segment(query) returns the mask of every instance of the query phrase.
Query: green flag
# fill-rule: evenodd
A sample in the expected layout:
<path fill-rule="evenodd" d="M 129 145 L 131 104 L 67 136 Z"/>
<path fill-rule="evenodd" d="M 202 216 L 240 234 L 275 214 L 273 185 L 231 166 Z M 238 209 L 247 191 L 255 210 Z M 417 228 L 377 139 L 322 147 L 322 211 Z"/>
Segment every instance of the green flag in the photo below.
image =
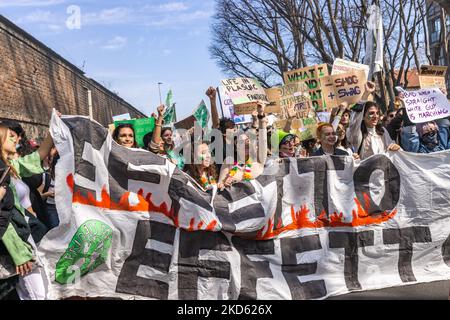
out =
<path fill-rule="evenodd" d="M 143 141 L 143 137 L 148 133 L 154 130 L 155 123 L 155 119 L 153 118 L 141 118 L 137 119 L 125 120 L 118 121 L 114 121 L 114 123 L 115 127 L 116 127 L 121 124 L 132 124 L 135 134 L 135 138 L 137 143 L 139 147 L 143 147 L 144 145 Z"/>
<path fill-rule="evenodd" d="M 166 102 L 165 104 L 167 108 L 170 108 L 172 105 L 172 90 L 170 89 L 167 94 L 166 98 Z"/>
<path fill-rule="evenodd" d="M 199 122 L 202 128 L 206 128 L 208 124 L 210 116 L 209 111 L 204 101 L 202 100 L 198 107 L 195 110 L 193 114 L 197 121 L 198 122 Z"/>
<path fill-rule="evenodd" d="M 176 114 L 175 103 L 171 105 L 173 106 L 168 107 L 163 116 L 165 126 L 166 125 L 167 125 L 175 123 L 177 121 L 176 118 Z"/>

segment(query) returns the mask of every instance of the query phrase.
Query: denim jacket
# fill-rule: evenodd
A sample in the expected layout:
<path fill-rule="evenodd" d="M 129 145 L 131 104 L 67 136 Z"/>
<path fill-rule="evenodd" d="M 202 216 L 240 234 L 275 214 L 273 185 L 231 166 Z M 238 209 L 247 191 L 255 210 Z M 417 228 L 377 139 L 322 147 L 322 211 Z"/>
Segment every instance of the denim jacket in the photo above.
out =
<path fill-rule="evenodd" d="M 446 149 L 450 149 L 450 136 L 449 129 L 445 127 L 439 127 L 438 138 L 439 143 L 435 148 L 431 149 L 427 148 L 420 140 L 415 125 L 411 126 L 407 126 L 402 129 L 401 136 L 401 140 L 402 146 L 405 151 L 420 153 L 428 153 L 446 150 Z"/>

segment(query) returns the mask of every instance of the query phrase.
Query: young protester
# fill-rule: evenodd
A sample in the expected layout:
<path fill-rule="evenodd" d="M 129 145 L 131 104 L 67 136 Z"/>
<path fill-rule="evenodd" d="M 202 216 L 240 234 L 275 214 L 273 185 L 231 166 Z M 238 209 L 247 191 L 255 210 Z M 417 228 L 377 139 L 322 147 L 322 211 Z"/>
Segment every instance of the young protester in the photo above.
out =
<path fill-rule="evenodd" d="M 209 190 L 217 186 L 217 182 L 218 176 L 217 177 L 216 167 L 213 163 L 210 150 L 208 144 L 203 142 L 197 143 L 192 138 L 191 143 L 191 150 L 189 162 L 187 160 L 183 170 L 188 174 L 205 190 Z"/>
<path fill-rule="evenodd" d="M 237 142 L 236 161 L 232 164 L 224 164 L 221 169 L 219 179 L 219 184 L 222 188 L 231 186 L 234 183 L 242 181 L 249 181 L 254 179 L 260 175 L 263 171 L 267 156 L 267 121 L 262 104 L 258 104 L 256 113 L 257 125 L 253 124 L 252 129 L 247 130 L 248 135 L 244 133 L 239 135 Z M 250 141 L 249 135 L 256 138 L 258 141 Z M 256 159 L 251 158 L 252 153 Z"/>
<path fill-rule="evenodd" d="M 175 145 L 173 139 L 173 133 L 170 127 L 162 128 L 163 122 L 164 109 L 164 105 L 161 105 L 157 108 L 158 116 L 156 120 L 151 142 L 150 145 L 150 150 L 154 153 L 167 158 L 173 163 L 178 166 L 179 169 L 183 169 L 184 165 L 184 160 L 183 156 L 174 152 Z"/>
<path fill-rule="evenodd" d="M 277 135 L 278 133 L 279 152 L 279 158 L 283 159 L 284 158 L 295 157 L 296 151 L 295 144 L 296 146 L 296 135 L 281 130 L 277 130 L 276 133 Z"/>
<path fill-rule="evenodd" d="M 56 206 L 55 197 L 55 189 L 56 167 L 57 162 L 59 159 L 59 154 L 56 152 L 52 158 L 52 162 L 49 169 L 49 175 L 45 176 L 48 181 L 48 188 L 43 187 L 42 192 L 42 197 L 45 199 L 47 215 L 45 216 L 44 223 L 50 231 L 51 230 L 59 225 L 59 218 Z"/>
<path fill-rule="evenodd" d="M 330 119 L 330 122 L 335 130 L 337 129 L 338 124 L 341 124 L 347 129 L 349 125 L 351 111 L 348 108 L 348 103 L 343 103 L 337 108 L 333 108 Z"/>
<path fill-rule="evenodd" d="M 404 127 L 402 128 L 401 137 L 402 145 L 405 151 L 420 153 L 431 153 L 450 149 L 450 133 L 448 127 L 440 127 L 435 121 L 431 121 L 414 125 L 409 119 L 405 112 L 403 119 L 404 123 Z"/>
<path fill-rule="evenodd" d="M 354 106 L 353 107 L 349 126 L 347 130 L 347 137 L 352 146 L 359 156 L 363 160 L 375 154 L 383 153 L 387 150 L 392 151 L 396 151 L 400 149 L 400 146 L 394 143 L 386 129 L 381 126 L 380 119 L 380 110 L 377 104 L 371 101 L 366 101 L 375 90 L 375 84 L 372 82 L 368 82 L 365 86 L 365 91 L 362 98 L 362 101 Z"/>
<path fill-rule="evenodd" d="M 10 176 L 6 175 L 0 186 L 0 300 L 4 300 L 14 299 L 16 293 L 15 289 L 19 280 L 19 276 L 24 276 L 32 271 L 34 260 L 33 250 L 31 246 L 26 240 L 31 236 L 31 231 L 28 224 L 22 214 L 15 209 L 14 204 L 14 196 L 12 191 L 9 186 L 10 180 Z M 2 152 L 0 159 L 0 175 L 4 174 L 6 170 L 10 170 L 5 154 Z M 0 146 L 2 150 L 8 148 L 8 141 L 3 140 L 5 137 L 0 127 Z M 9 142 L 9 147 L 13 148 L 13 144 Z"/>
<path fill-rule="evenodd" d="M 4 125 L 0 125 L 0 130 L 1 156 L 3 161 L 10 169 L 10 177 L 18 179 L 36 174 L 41 174 L 43 170 L 41 162 L 50 152 L 53 145 L 53 139 L 49 133 L 47 137 L 36 151 L 28 155 L 16 159 L 12 159 L 16 152 L 17 136 L 15 132 Z M 19 296 L 21 300 L 39 299 L 44 299 L 46 295 L 43 279 L 43 271 L 37 259 L 37 265 L 30 273 L 20 278 L 16 288 Z M 25 210 L 20 204 L 16 189 L 12 181 L 9 185 L 14 195 L 14 209 L 18 210 L 26 218 Z M 36 247 L 32 237 L 28 237 L 27 241 L 35 251 Z M 26 262 L 30 261 L 30 251 L 23 255 L 27 257 Z M 23 260 L 18 260 L 23 264 Z M 15 246 L 16 242 L 11 245 Z"/>
<path fill-rule="evenodd" d="M 337 139 L 336 148 L 344 151 L 353 156 L 354 159 L 357 160 L 359 159 L 359 155 L 353 151 L 353 150 L 350 144 L 347 139 L 346 134 L 346 130 L 344 126 L 345 125 L 339 124 L 337 130 L 336 129 Z"/>
<path fill-rule="evenodd" d="M 130 124 L 119 124 L 114 130 L 112 136 L 113 140 L 119 144 L 120 145 L 129 148 L 136 148 L 137 144 L 135 138 L 135 134 L 133 126 Z"/>
<path fill-rule="evenodd" d="M 336 147 L 336 144 L 338 140 L 337 134 L 330 123 L 319 123 L 317 130 L 317 137 L 320 142 L 321 146 L 318 150 L 313 153 L 312 156 L 333 155 L 338 155 L 347 156 L 351 154 L 343 150 Z"/>

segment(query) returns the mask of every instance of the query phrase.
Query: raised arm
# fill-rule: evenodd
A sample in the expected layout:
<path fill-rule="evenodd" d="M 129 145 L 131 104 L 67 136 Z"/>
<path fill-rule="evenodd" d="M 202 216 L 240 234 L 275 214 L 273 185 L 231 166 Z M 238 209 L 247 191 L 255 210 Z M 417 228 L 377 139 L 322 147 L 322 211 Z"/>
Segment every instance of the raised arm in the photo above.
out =
<path fill-rule="evenodd" d="M 365 91 L 361 99 L 361 101 L 353 106 L 352 109 L 349 126 L 346 134 L 348 140 L 353 147 L 358 150 L 362 142 L 363 137 L 361 130 L 361 122 L 362 124 L 364 114 L 363 113 L 364 105 L 367 101 L 369 97 L 375 90 L 375 83 L 368 81 L 365 86 Z"/>
<path fill-rule="evenodd" d="M 41 144 L 38 150 L 39 156 L 42 162 L 50 153 L 51 150 L 54 145 L 54 142 L 52 137 L 50 133 L 48 131 L 47 136 Z"/>
<path fill-rule="evenodd" d="M 210 86 L 206 92 L 207 97 L 208 96 L 210 100 L 211 110 L 212 124 L 212 128 L 219 129 L 220 122 L 217 108 L 216 99 L 216 89 Z"/>
<path fill-rule="evenodd" d="M 267 159 L 267 127 L 268 121 L 264 112 L 264 107 L 262 104 L 258 104 L 257 110 L 258 114 L 257 116 L 258 118 L 259 124 L 258 122 L 259 127 L 258 134 L 258 151 L 257 149 L 258 162 L 263 165 L 264 165 Z"/>
<path fill-rule="evenodd" d="M 159 147 L 161 139 L 161 135 L 163 120 L 164 109 L 164 105 L 160 105 L 157 109 L 158 113 L 158 116 L 155 123 L 155 128 L 153 132 L 152 139 L 152 143 L 154 146 L 158 146 L 158 150 L 159 148 Z"/>
<path fill-rule="evenodd" d="M 337 114 L 335 116 L 332 123 L 332 126 L 335 132 L 337 130 L 338 126 L 343 115 L 343 114 L 348 107 L 348 103 L 346 102 L 344 102 L 339 105 Z"/>

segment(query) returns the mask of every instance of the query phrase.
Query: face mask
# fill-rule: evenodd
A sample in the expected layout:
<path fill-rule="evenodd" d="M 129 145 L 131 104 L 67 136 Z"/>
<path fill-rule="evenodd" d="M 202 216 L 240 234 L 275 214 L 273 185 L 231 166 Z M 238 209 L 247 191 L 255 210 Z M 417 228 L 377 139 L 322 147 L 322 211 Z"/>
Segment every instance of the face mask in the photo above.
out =
<path fill-rule="evenodd" d="M 427 147 L 431 147 L 431 148 L 435 147 L 438 143 L 438 138 L 437 133 L 436 131 L 432 131 L 434 132 L 422 136 L 422 140 L 425 145 L 427 145 Z"/>

